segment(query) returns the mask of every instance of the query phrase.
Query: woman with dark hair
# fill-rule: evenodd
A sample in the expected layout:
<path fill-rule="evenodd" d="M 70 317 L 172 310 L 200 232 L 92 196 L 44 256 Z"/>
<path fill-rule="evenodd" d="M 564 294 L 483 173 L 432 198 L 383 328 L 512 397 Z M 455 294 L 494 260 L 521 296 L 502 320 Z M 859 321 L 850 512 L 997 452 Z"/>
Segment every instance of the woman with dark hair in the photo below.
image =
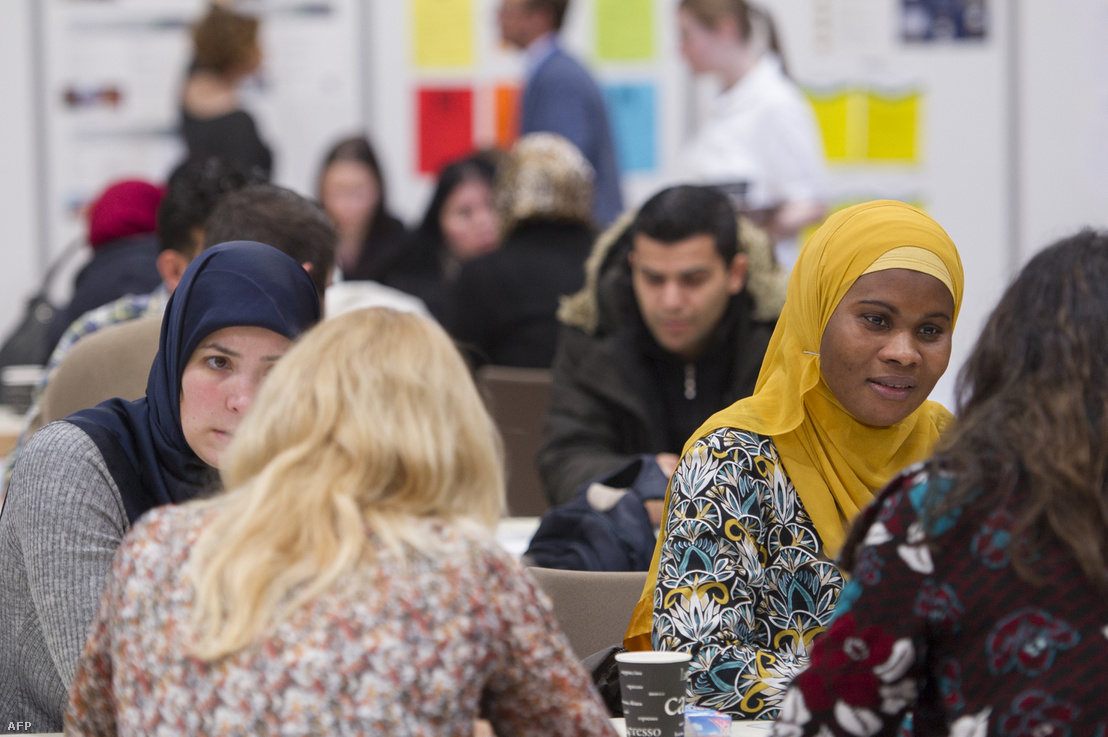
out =
<path fill-rule="evenodd" d="M 420 297 L 439 322 L 448 323 L 448 290 L 464 263 L 495 250 L 499 243 L 499 227 L 493 197 L 496 168 L 491 155 L 482 153 L 451 163 L 444 168 L 420 226 L 413 233 L 403 252 L 383 278 L 383 283 Z"/>
<path fill-rule="evenodd" d="M 797 676 L 784 701 L 776 735 L 892 734 L 907 711 L 914 714 L 915 734 L 986 735 L 1104 735 L 1108 729 L 1105 669 L 1108 659 L 1108 341 L 1108 234 L 1086 231 L 1057 243 L 1032 259 L 1003 296 L 959 377 L 959 418 L 932 459 L 897 476 L 859 520 L 844 547 L 843 566 L 854 571 L 840 598 L 834 622 L 813 648 L 810 668 Z"/>
<path fill-rule="evenodd" d="M 190 156 L 217 156 L 239 167 L 255 181 L 268 181 L 272 170 L 272 155 L 270 149 L 261 139 L 252 116 L 242 108 L 237 91 L 242 82 L 257 71 L 261 64 L 262 54 L 258 39 L 259 21 L 256 17 L 239 13 L 212 2 L 207 14 L 192 27 L 193 61 L 183 88 L 181 98 L 181 131 Z"/>
<path fill-rule="evenodd" d="M 337 142 L 323 159 L 318 182 L 318 197 L 324 209 L 334 222 L 339 234 L 339 242 L 336 252 L 336 263 L 347 281 L 370 280 L 379 281 L 400 253 L 407 235 L 406 226 L 387 209 L 385 181 L 376 155 L 366 136 L 356 136 Z"/>
<path fill-rule="evenodd" d="M 0 677 L 0 723 L 29 722 L 42 731 L 60 731 L 69 686 L 113 558 L 126 532 L 146 513 L 158 506 L 182 503 L 216 488 L 222 457 L 262 380 L 295 338 L 320 319 L 319 299 L 309 274 L 297 261 L 269 245 L 244 241 L 218 245 L 204 251 L 189 264 L 168 303 L 144 398 L 134 401 L 112 399 L 43 427 L 29 440 L 14 470 L 0 521 Z"/>
<path fill-rule="evenodd" d="M 531 133 L 518 140 L 499 168 L 494 196 L 504 243 L 498 250 L 465 263 L 452 289 L 450 333 L 467 349 L 472 363 L 549 369 L 553 361 L 559 329 L 556 314 L 559 298 L 576 292 L 584 285 L 584 264 L 596 234 L 591 213 L 594 174 L 591 165 L 570 141 L 554 133 Z"/>

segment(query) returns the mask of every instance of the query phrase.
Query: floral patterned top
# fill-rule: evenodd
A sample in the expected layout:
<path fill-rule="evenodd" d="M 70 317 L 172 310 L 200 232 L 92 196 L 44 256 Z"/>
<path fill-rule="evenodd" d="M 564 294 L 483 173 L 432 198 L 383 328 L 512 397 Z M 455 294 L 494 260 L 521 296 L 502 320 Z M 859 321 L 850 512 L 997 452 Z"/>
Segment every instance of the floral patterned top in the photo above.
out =
<path fill-rule="evenodd" d="M 376 561 L 345 576 L 333 589 L 301 608 L 250 648 L 209 664 L 188 654 L 194 592 L 185 568 L 190 549 L 213 510 L 187 506 L 159 508 L 147 514 L 126 537 L 116 556 L 111 577 L 76 672 L 65 725 L 67 734 L 173 735 L 320 734 L 471 735 L 479 712 L 503 735 L 615 735 L 607 711 L 558 628 L 547 599 L 513 558 L 494 543 L 439 523 L 428 523 L 427 533 L 442 542 L 443 552 L 404 559 L 382 548 Z"/>
<path fill-rule="evenodd" d="M 656 649 L 689 651 L 693 655 L 687 696 L 702 706 L 748 718 L 774 718 L 791 678 L 807 664 L 811 640 L 828 625 L 844 581 L 840 569 L 825 556 L 819 537 L 783 467 L 771 437 L 725 427 L 705 436 L 685 453 L 672 481 L 653 603 L 652 645 Z"/>
<path fill-rule="evenodd" d="M 775 735 L 894 735 L 906 711 L 914 712 L 914 734 L 959 737 L 1104 737 L 1108 732 L 1108 676 L 1108 603 L 1097 597 L 1071 554 L 1057 541 L 1038 559 L 1047 582 L 1038 588 L 1018 577 L 1009 561 L 1012 517 L 1008 509 L 961 510 L 924 523 L 924 500 L 951 488 L 952 480 L 918 465 L 897 477 L 866 512 L 869 527 L 849 584 L 843 591 L 834 623 L 813 649 L 810 668 L 798 676 L 786 698 Z"/>

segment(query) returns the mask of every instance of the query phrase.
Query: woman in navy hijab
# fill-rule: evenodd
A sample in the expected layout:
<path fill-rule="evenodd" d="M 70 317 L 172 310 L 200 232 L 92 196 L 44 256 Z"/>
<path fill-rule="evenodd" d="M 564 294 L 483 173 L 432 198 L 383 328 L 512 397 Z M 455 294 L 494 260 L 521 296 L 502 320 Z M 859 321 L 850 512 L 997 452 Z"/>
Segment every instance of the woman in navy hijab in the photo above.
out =
<path fill-rule="evenodd" d="M 145 398 L 131 402 L 115 398 L 40 429 L 31 440 L 15 468 L 0 522 L 0 681 L 0 722 L 30 722 L 35 731 L 61 731 L 68 687 L 116 548 L 131 525 L 147 510 L 163 504 L 180 503 L 214 489 L 220 458 L 263 378 L 296 337 L 320 319 L 320 308 L 315 288 L 303 267 L 284 253 L 264 244 L 243 241 L 224 244 L 206 250 L 190 264 L 169 302 L 162 325 L 159 350 L 151 369 Z"/>

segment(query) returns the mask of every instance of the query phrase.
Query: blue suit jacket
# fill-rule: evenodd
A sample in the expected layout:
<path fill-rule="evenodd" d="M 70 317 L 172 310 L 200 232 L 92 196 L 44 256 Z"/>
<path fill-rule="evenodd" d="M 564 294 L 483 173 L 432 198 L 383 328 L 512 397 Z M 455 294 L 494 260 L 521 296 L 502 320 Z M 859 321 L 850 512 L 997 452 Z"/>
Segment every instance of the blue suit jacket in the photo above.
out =
<path fill-rule="evenodd" d="M 601 226 L 609 224 L 622 212 L 623 206 L 615 149 L 606 110 L 600 89 L 584 67 L 560 48 L 556 48 L 541 64 L 523 91 L 521 133 L 550 132 L 562 135 L 576 145 L 593 167 L 596 175 L 593 200 L 593 215 Z"/>

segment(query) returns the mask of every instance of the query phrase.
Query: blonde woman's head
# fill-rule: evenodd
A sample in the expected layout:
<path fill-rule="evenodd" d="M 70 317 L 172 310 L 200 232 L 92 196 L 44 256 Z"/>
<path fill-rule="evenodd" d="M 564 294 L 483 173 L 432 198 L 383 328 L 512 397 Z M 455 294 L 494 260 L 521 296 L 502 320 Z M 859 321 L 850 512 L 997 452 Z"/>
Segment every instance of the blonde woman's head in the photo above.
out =
<path fill-rule="evenodd" d="M 592 166 L 571 141 L 557 134 L 546 132 L 526 134 L 517 141 L 498 170 L 494 196 L 496 207 L 500 215 L 502 236 L 507 237 L 522 223 L 534 221 L 577 223 L 592 226 L 591 212 L 594 174 Z"/>
<path fill-rule="evenodd" d="M 439 325 L 409 313 L 375 308 L 346 313 L 316 326 L 289 350 L 268 376 L 227 451 L 220 469 L 227 495 L 207 503 L 218 510 L 194 547 L 189 566 L 196 588 L 197 656 L 211 660 L 241 649 L 296 608 L 324 592 L 357 565 L 372 565 L 381 545 L 404 555 L 436 554 L 437 540 L 428 522 L 452 524 L 475 535 L 487 536 L 504 507 L 504 485 L 499 435 L 456 348 Z"/>
<path fill-rule="evenodd" d="M 250 482 L 273 463 L 325 485 L 350 484 L 351 499 L 367 516 L 468 517 L 492 527 L 503 507 L 503 483 L 498 435 L 463 360 L 447 335 L 437 324 L 409 313 L 376 308 L 348 313 L 321 324 L 294 346 L 273 371 L 258 395 L 255 409 L 243 424 L 230 447 L 224 471 L 225 488 L 234 489 Z M 310 494 L 318 490 L 306 487 L 297 493 Z"/>

